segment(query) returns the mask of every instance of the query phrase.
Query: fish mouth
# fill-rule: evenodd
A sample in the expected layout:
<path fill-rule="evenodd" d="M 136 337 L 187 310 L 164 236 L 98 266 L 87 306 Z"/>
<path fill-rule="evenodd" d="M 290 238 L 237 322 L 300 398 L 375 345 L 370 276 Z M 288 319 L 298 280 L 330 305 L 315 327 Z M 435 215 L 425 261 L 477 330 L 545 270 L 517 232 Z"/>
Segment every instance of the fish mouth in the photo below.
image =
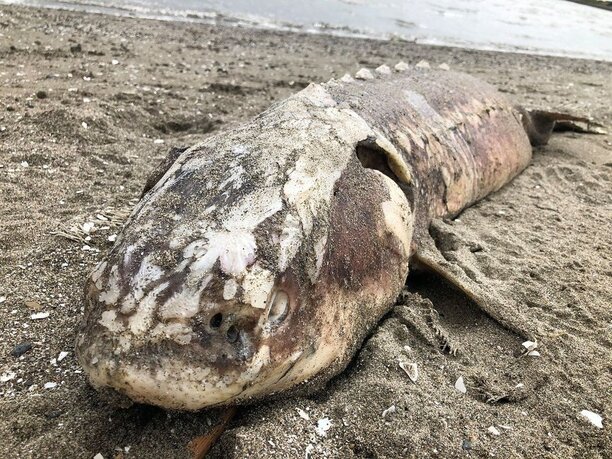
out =
<path fill-rule="evenodd" d="M 136 336 L 129 328 L 131 316 L 120 313 L 116 304 L 110 309 L 99 301 L 100 293 L 94 285 L 90 285 L 87 297 L 90 314 L 77 340 L 77 355 L 93 386 L 98 389 L 110 388 L 138 402 L 156 405 L 169 409 L 191 410 L 256 398 L 267 393 L 279 372 L 284 376 L 302 353 L 291 348 L 294 341 L 285 341 L 289 319 L 297 305 L 296 289 L 289 290 L 286 281 L 270 291 L 264 308 L 258 308 L 235 299 L 225 300 L 222 288 L 214 289 L 203 299 L 199 311 L 191 318 L 163 318 L 159 317 L 146 333 Z"/>

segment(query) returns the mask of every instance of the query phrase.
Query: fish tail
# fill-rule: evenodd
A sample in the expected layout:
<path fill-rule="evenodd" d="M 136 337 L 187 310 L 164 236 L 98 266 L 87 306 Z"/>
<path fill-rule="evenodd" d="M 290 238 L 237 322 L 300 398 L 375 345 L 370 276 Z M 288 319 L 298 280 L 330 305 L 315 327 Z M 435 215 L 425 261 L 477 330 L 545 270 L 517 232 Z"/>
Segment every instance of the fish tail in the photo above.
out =
<path fill-rule="evenodd" d="M 597 134 L 605 134 L 606 132 L 600 129 L 602 125 L 595 122 L 588 118 L 571 115 L 571 114 L 538 110 L 527 110 L 518 106 L 518 110 L 522 116 L 522 123 L 532 146 L 539 146 L 547 144 L 553 132 L 569 131 L 582 133 Z"/>

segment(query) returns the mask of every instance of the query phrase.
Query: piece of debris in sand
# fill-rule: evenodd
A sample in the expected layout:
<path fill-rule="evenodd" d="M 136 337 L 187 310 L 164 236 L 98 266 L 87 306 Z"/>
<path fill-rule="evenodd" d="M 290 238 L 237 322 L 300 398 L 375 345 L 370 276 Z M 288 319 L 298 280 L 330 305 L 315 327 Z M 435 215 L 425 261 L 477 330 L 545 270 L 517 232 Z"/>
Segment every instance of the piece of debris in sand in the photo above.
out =
<path fill-rule="evenodd" d="M 307 421 L 311 420 L 310 419 L 310 416 L 303 410 L 299 408 L 296 408 L 297 411 L 299 416 L 303 419 Z"/>
<path fill-rule="evenodd" d="M 416 363 L 409 363 L 401 361 L 399 363 L 400 368 L 406 373 L 410 380 L 414 383 L 416 383 L 419 377 L 419 373 L 418 368 Z"/>
<path fill-rule="evenodd" d="M 57 383 L 53 382 L 48 382 L 44 384 L 44 388 L 47 389 L 55 389 L 53 388 L 57 387 Z"/>
<path fill-rule="evenodd" d="M 0 376 L 0 382 L 2 383 L 7 382 L 15 378 L 16 374 L 17 373 L 11 372 L 10 371 L 8 372 L 2 373 Z"/>
<path fill-rule="evenodd" d="M 326 417 L 318 420 L 315 430 L 318 436 L 326 436 L 327 432 L 331 427 L 332 423 L 330 419 Z"/>
<path fill-rule="evenodd" d="M 26 301 L 25 304 L 29 309 L 35 311 L 39 311 L 42 309 L 42 305 L 37 301 Z"/>
<path fill-rule="evenodd" d="M 603 424 L 602 422 L 603 420 L 602 416 L 597 413 L 587 410 L 581 410 L 580 415 L 587 419 L 593 425 L 598 428 L 603 428 Z"/>
<path fill-rule="evenodd" d="M 497 436 L 501 435 L 501 433 L 496 427 L 492 426 L 491 426 L 486 430 L 492 435 Z"/>
<path fill-rule="evenodd" d="M 396 407 L 395 405 L 391 405 L 391 406 L 383 411 L 382 414 L 383 419 L 388 420 L 388 419 L 392 413 L 393 414 L 397 412 Z"/>
<path fill-rule="evenodd" d="M 538 346 L 537 341 L 531 341 L 529 340 L 524 342 L 523 341 L 522 345 L 525 349 L 525 355 L 527 355 L 533 357 L 540 357 L 540 353 L 536 350 L 535 350 L 537 346 Z"/>
<path fill-rule="evenodd" d="M 454 385 L 455 389 L 460 392 L 462 393 L 466 393 L 467 391 L 464 381 L 464 380 L 463 376 L 460 376 L 456 381 Z"/>
<path fill-rule="evenodd" d="M 48 318 L 50 314 L 49 312 L 39 312 L 31 315 L 30 318 L 33 320 L 40 320 Z"/>

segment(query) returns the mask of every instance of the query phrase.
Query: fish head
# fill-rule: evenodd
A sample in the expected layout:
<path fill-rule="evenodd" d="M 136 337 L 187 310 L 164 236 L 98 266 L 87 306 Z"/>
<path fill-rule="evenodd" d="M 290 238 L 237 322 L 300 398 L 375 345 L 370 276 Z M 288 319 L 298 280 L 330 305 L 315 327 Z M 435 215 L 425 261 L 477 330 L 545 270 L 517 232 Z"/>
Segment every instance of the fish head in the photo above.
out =
<path fill-rule="evenodd" d="M 94 387 L 109 387 L 137 401 L 174 409 L 194 410 L 226 403 L 241 403 L 301 386 L 305 381 L 325 381 L 344 368 L 372 325 L 382 316 L 401 289 L 407 273 L 412 223 L 410 205 L 394 178 L 368 166 L 356 152 L 364 145 L 368 148 L 376 134 L 350 111 L 341 110 L 329 102 L 321 107 L 320 96 L 296 102 L 238 130 L 185 151 L 137 205 L 108 256 L 96 267 L 85 287 L 86 314 L 77 339 L 77 354 Z"/>

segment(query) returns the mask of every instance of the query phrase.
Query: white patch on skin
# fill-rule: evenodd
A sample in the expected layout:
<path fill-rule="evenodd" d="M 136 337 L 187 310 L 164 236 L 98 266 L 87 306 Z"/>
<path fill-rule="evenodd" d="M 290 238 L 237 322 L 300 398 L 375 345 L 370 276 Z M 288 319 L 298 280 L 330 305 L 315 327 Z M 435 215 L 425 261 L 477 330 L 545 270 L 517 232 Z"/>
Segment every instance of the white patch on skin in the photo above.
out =
<path fill-rule="evenodd" d="M 279 271 L 284 272 L 289 265 L 289 263 L 294 257 L 298 251 L 302 240 L 302 229 L 300 220 L 290 213 L 288 213 L 285 218 L 282 231 L 279 240 L 280 249 L 279 258 Z"/>
<path fill-rule="evenodd" d="M 336 102 L 326 89 L 322 86 L 318 84 L 311 83 L 310 85 L 299 93 L 299 95 L 306 99 L 315 106 L 320 107 L 334 107 L 338 104 Z"/>
<path fill-rule="evenodd" d="M 164 272 L 161 268 L 151 262 L 153 255 L 151 254 L 145 257 L 142 261 L 138 273 L 130 280 L 133 290 L 133 294 L 136 301 L 141 301 L 147 286 L 151 283 L 161 278 Z"/>
<path fill-rule="evenodd" d="M 101 282 L 99 282 L 102 275 L 107 265 L 107 261 L 101 261 L 95 268 L 90 276 L 95 285 L 98 290 L 101 290 L 102 286 Z"/>
<path fill-rule="evenodd" d="M 248 153 L 249 152 L 247 147 L 243 145 L 235 145 L 232 149 L 232 153 L 237 156 L 241 156 Z"/>
<path fill-rule="evenodd" d="M 152 325 L 154 318 L 154 314 L 157 304 L 157 295 L 168 286 L 168 282 L 165 282 L 154 289 L 142 299 L 139 303 L 135 313 L 129 318 L 129 330 L 136 336 L 142 336 Z"/>
<path fill-rule="evenodd" d="M 218 185 L 217 189 L 220 191 L 224 189 L 228 184 L 233 183 L 232 188 L 237 189 L 241 188 L 243 181 L 243 176 L 245 171 L 243 165 L 237 165 L 229 170 L 229 177 Z"/>
<path fill-rule="evenodd" d="M 428 119 L 437 119 L 441 117 L 430 105 L 427 101 L 424 96 L 414 91 L 406 90 L 405 89 L 404 93 L 408 102 L 423 118 Z"/>
<path fill-rule="evenodd" d="M 104 303 L 108 305 L 116 303 L 119 297 L 120 293 L 118 274 L 118 268 L 116 265 L 111 268 L 108 279 L 106 291 L 100 293 L 98 298 L 100 302 Z"/>
<path fill-rule="evenodd" d="M 237 282 L 232 278 L 225 282 L 223 292 L 223 299 L 227 301 L 228 300 L 230 300 L 234 298 L 237 292 L 238 286 Z"/>
<path fill-rule="evenodd" d="M 280 194 L 280 187 L 270 187 L 257 189 L 242 198 L 238 206 L 231 208 L 223 220 L 223 227 L 229 231 L 240 229 L 252 232 L 259 224 L 284 208 Z"/>
<path fill-rule="evenodd" d="M 199 256 L 195 262 L 191 265 L 192 272 L 209 272 L 218 259 L 219 260 L 221 270 L 226 274 L 233 276 L 240 276 L 248 266 L 255 261 L 256 246 L 256 242 L 252 233 L 238 230 L 231 232 L 225 231 L 208 233 L 208 248 L 203 256 Z"/>
<path fill-rule="evenodd" d="M 106 328 L 111 332 L 121 332 L 125 329 L 122 323 L 116 320 L 117 314 L 115 310 L 107 310 L 102 313 L 101 318 L 98 323 Z"/>
<path fill-rule="evenodd" d="M 260 309 L 266 309 L 267 301 L 274 284 L 274 276 L 271 271 L 262 268 L 256 264 L 249 271 L 246 275 L 242 283 L 243 293 L 242 299 L 244 303 L 249 304 L 253 307 Z"/>
<path fill-rule="evenodd" d="M 176 293 L 165 302 L 160 308 L 158 313 L 162 320 L 175 319 L 187 319 L 196 315 L 200 309 L 200 305 L 201 293 L 207 286 L 213 276 L 209 274 L 202 281 L 201 287 L 197 290 L 192 289 L 185 285 L 181 291 Z"/>
<path fill-rule="evenodd" d="M 326 251 L 327 237 L 328 237 L 327 233 L 316 242 L 314 247 L 315 251 L 316 261 L 316 269 L 315 273 L 311 276 L 311 280 L 314 284 L 320 272 Z"/>
<path fill-rule="evenodd" d="M 151 336 L 155 338 L 162 338 L 171 339 L 181 345 L 186 345 L 190 343 L 192 338 L 192 328 L 182 323 L 174 323 L 167 324 L 161 323 L 157 324 L 151 332 Z"/>

